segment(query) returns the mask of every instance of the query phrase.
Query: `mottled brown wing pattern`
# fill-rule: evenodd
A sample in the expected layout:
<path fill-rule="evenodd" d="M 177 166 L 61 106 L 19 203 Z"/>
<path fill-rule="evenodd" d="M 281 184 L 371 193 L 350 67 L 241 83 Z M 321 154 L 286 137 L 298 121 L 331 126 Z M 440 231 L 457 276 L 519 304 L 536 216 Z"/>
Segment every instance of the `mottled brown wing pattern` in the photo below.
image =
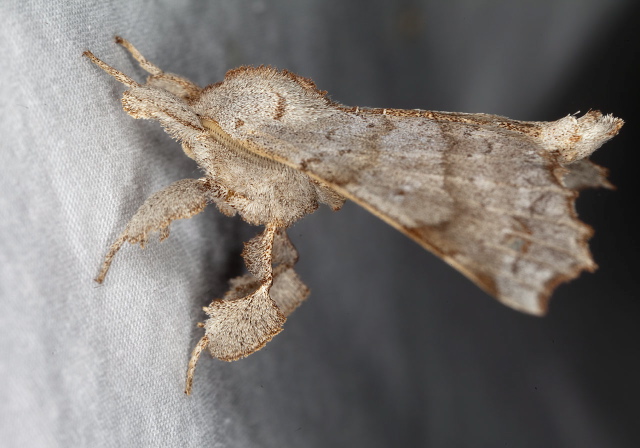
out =
<path fill-rule="evenodd" d="M 332 116 L 295 130 L 276 124 L 266 125 L 249 137 L 249 142 L 277 160 L 281 160 L 332 186 L 341 194 L 364 207 L 444 259 L 492 295 L 511 307 L 533 314 L 544 314 L 548 299 L 556 284 L 575 277 L 582 271 L 595 269 L 587 244 L 592 229 L 577 219 L 574 208 L 577 192 L 564 186 L 562 178 L 566 171 L 551 153 L 532 136 L 488 122 L 433 120 L 422 117 L 371 113 L 364 110 L 357 113 L 337 112 Z"/>

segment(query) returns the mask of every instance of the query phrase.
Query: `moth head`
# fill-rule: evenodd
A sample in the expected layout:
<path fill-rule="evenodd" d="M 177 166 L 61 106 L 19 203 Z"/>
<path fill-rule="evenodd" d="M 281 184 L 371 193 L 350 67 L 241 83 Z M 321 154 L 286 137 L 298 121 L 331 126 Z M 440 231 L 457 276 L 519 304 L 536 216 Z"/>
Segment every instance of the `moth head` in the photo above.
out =
<path fill-rule="evenodd" d="M 122 101 L 123 109 L 134 118 L 140 119 L 149 118 L 153 118 L 157 108 L 152 101 L 150 101 L 158 89 L 151 90 L 142 86 L 133 87 L 123 93 Z"/>
<path fill-rule="evenodd" d="M 123 109 L 134 118 L 157 119 L 169 134 L 174 138 L 181 140 L 189 140 L 196 139 L 203 130 L 199 117 L 189 108 L 187 101 L 201 90 L 196 85 L 176 75 L 166 74 L 145 59 L 124 39 L 116 38 L 116 41 L 126 47 L 140 63 L 143 68 L 152 73 L 145 85 L 140 84 L 131 78 L 100 60 L 89 51 L 84 52 L 85 56 L 117 80 L 130 88 L 124 92 L 122 100 Z"/>
<path fill-rule="evenodd" d="M 185 78 L 171 73 L 161 73 L 149 76 L 145 85 L 168 91 L 176 96 L 188 101 L 194 100 L 198 97 L 201 90 L 197 85 Z"/>
<path fill-rule="evenodd" d="M 120 71 L 115 69 L 96 57 L 89 51 L 85 51 L 83 55 L 89 58 L 95 64 L 112 76 L 118 81 L 131 88 L 124 92 L 122 100 L 124 110 L 135 118 L 151 118 L 153 115 L 153 108 L 148 104 L 151 97 L 149 90 L 131 78 Z M 161 89 L 156 90 L 161 91 Z"/>
<path fill-rule="evenodd" d="M 159 121 L 169 135 L 177 140 L 190 142 L 197 140 L 205 130 L 198 115 L 192 110 L 184 99 L 177 96 L 171 92 L 163 89 L 144 85 L 133 87 L 123 93 L 122 101 L 123 109 L 134 118 L 141 119 L 153 119 Z M 188 151 L 184 151 L 191 157 Z"/>
<path fill-rule="evenodd" d="M 177 76 L 161 74 L 163 75 L 153 75 L 149 77 L 147 83 L 143 85 L 136 84 L 124 92 L 122 99 L 123 109 L 134 118 L 140 119 L 157 118 L 158 114 L 175 107 L 182 108 L 181 105 L 186 106 L 185 102 L 196 95 L 200 90 L 197 86 L 187 81 L 183 83 L 179 80 Z"/>

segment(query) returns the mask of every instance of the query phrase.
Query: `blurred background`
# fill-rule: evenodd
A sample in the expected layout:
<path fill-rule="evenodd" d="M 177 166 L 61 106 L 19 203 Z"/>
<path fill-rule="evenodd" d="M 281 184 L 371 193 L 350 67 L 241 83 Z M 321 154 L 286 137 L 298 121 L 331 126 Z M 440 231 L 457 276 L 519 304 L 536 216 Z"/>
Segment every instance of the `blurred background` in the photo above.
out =
<path fill-rule="evenodd" d="M 630 0 L 456 1 L 188 1 L 32 2 L 0 3 L 0 74 L 2 150 L 0 156 L 0 439 L 8 446 L 265 446 L 586 447 L 639 446 L 640 298 L 637 144 L 640 4 Z M 292 227 L 289 232 L 300 253 L 299 273 L 312 290 L 309 300 L 290 317 L 283 332 L 263 350 L 245 360 L 229 364 L 202 357 L 192 398 L 184 398 L 181 387 L 190 350 L 201 335 L 194 325 L 204 317 L 199 308 L 224 293 L 228 278 L 242 273 L 241 247 L 257 230 L 210 209 L 190 221 L 173 224 L 171 239 L 144 249 L 123 248 L 103 287 L 90 282 L 108 245 L 147 196 L 178 178 L 199 176 L 198 170 L 156 124 L 133 120 L 120 109 L 122 87 L 79 56 L 86 49 L 138 80 L 145 75 L 111 39 L 115 33 L 127 38 L 158 66 L 204 85 L 221 80 L 227 70 L 242 65 L 270 64 L 311 78 L 334 100 L 348 105 L 490 113 L 521 120 L 550 120 L 596 108 L 627 121 L 620 134 L 593 155 L 593 161 L 610 169 L 615 191 L 583 191 L 577 205 L 579 216 L 596 230 L 590 244 L 599 269 L 557 289 L 546 318 L 526 316 L 501 305 L 443 262 L 352 203 L 336 214 L 323 208 Z"/>

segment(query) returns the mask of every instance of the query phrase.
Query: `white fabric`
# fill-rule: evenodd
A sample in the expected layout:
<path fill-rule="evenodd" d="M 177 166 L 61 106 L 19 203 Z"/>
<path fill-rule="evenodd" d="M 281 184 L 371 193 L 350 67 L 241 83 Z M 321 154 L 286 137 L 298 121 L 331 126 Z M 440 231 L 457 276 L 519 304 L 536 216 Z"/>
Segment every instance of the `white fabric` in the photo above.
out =
<path fill-rule="evenodd" d="M 171 237 L 160 245 L 153 240 L 144 251 L 128 245 L 118 254 L 103 286 L 92 282 L 107 248 L 146 197 L 177 179 L 200 176 L 197 168 L 155 123 L 134 120 L 121 110 L 119 99 L 124 88 L 80 55 L 86 49 L 139 81 L 146 75 L 111 38 L 117 33 L 133 42 L 145 56 L 167 71 L 179 73 L 202 85 L 221 80 L 226 70 L 242 64 L 271 64 L 311 77 L 337 101 L 365 106 L 404 107 L 499 113 L 522 119 L 558 118 L 535 115 L 572 61 L 585 50 L 593 25 L 621 13 L 621 2 L 585 2 L 577 13 L 568 2 L 540 2 L 526 10 L 506 2 L 456 2 L 449 6 L 372 1 L 360 4 L 334 1 L 107 2 L 11 1 L 0 3 L 1 68 L 0 235 L 0 445 L 7 447 L 156 446 L 280 447 L 493 446 L 607 446 L 610 440 L 590 395 L 576 384 L 570 364 L 550 341 L 549 326 L 561 332 L 562 324 L 523 316 L 497 304 L 448 267 L 381 222 L 351 205 L 335 215 L 324 209 L 293 228 L 291 234 L 301 254 L 300 273 L 313 290 L 309 301 L 291 316 L 282 334 L 256 355 L 228 365 L 204 355 L 196 372 L 193 396 L 182 393 L 188 356 L 202 332 L 194 325 L 205 317 L 200 308 L 225 291 L 227 278 L 241 273 L 240 243 L 249 237 L 250 229 L 209 209 L 202 215 L 173 225 Z"/>

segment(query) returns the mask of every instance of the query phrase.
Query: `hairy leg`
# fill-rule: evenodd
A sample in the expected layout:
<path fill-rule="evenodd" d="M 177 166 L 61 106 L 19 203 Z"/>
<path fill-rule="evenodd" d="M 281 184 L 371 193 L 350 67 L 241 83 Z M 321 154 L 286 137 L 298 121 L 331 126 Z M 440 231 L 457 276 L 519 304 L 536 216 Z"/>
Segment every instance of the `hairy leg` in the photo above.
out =
<path fill-rule="evenodd" d="M 103 282 L 115 255 L 124 243 L 139 244 L 143 248 L 152 232 L 159 232 L 161 241 L 169 236 L 169 225 L 173 220 L 189 218 L 201 212 L 207 205 L 207 192 L 204 179 L 184 179 L 174 183 L 154 194 L 145 201 L 132 218 L 124 230 L 112 245 L 107 254 L 95 281 L 99 283 Z"/>
<path fill-rule="evenodd" d="M 298 258 L 298 253 L 288 237 L 284 228 L 278 228 L 274 237 L 272 256 L 273 271 L 272 272 L 273 282 L 270 289 L 269 294 L 286 318 L 308 297 L 310 291 L 299 278 L 293 268 Z M 257 289 L 260 284 L 260 280 L 250 273 L 231 279 L 229 291 L 224 295 L 223 300 L 235 300 L 244 296 Z"/>
<path fill-rule="evenodd" d="M 194 349 L 188 366 L 185 393 L 190 394 L 192 388 L 193 376 L 198 359 L 204 349 L 208 348 L 213 357 L 227 361 L 237 360 L 258 350 L 280 332 L 287 316 L 308 296 L 309 290 L 300 280 L 292 267 L 297 260 L 297 253 L 287 236 L 284 229 L 271 225 L 267 225 L 265 231 L 245 244 L 243 255 L 249 274 L 233 279 L 229 290 L 222 299 L 215 300 L 204 310 L 210 317 L 204 324 L 205 334 Z"/>

